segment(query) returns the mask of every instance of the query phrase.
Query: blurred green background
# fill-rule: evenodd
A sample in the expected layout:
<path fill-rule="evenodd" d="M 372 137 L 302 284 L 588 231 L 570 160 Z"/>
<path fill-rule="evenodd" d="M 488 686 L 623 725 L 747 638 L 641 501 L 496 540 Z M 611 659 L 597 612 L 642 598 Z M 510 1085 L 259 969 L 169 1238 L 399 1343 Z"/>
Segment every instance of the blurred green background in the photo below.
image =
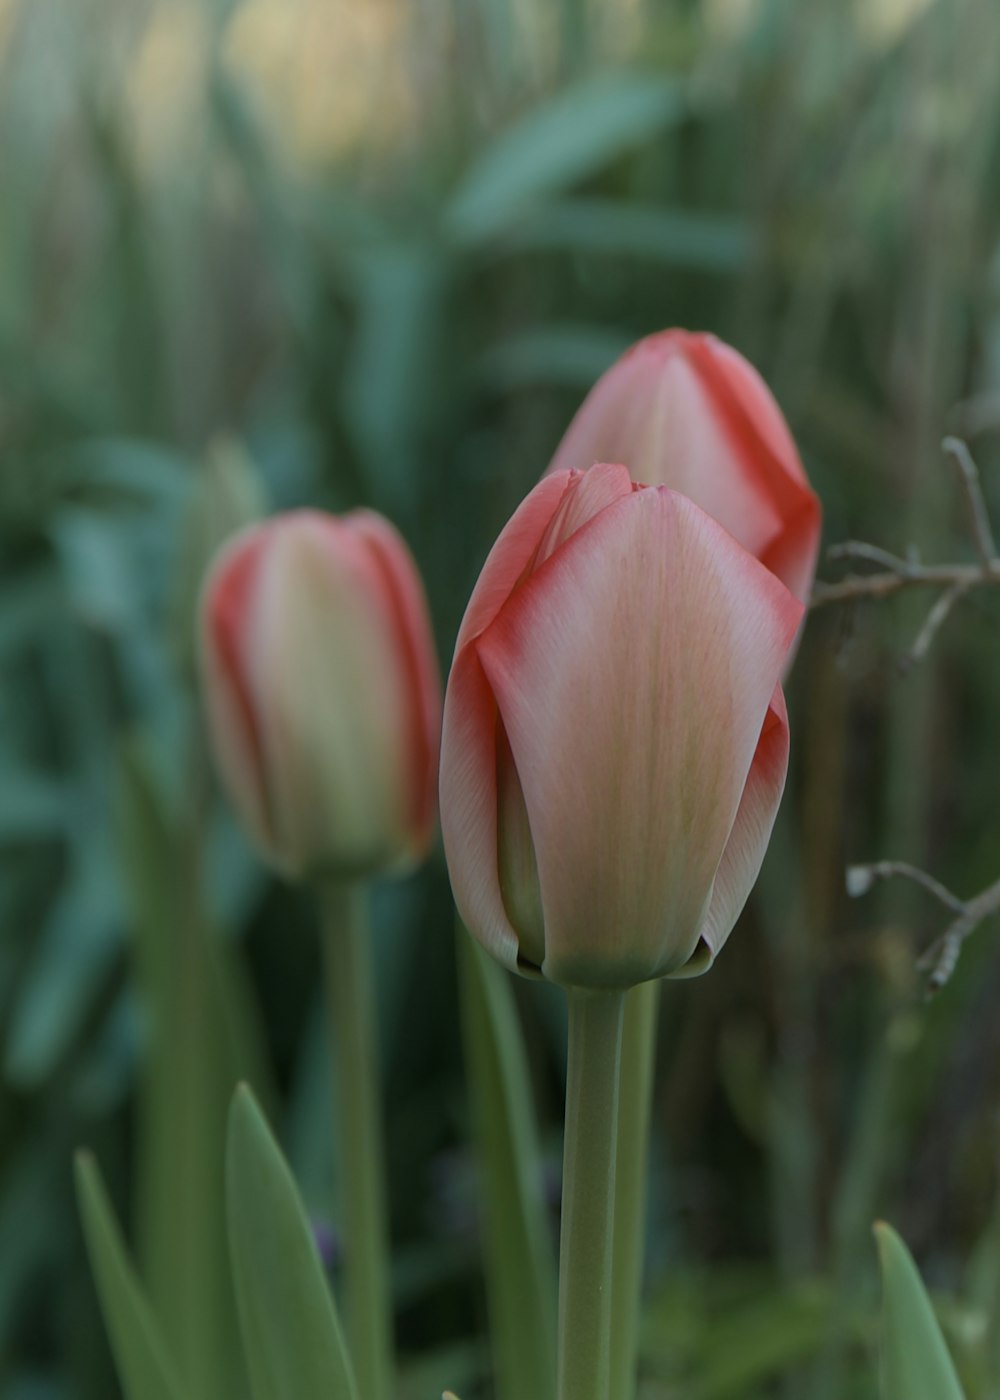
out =
<path fill-rule="evenodd" d="M 213 792 L 191 682 L 190 617 L 206 545 L 260 493 L 270 506 L 372 504 L 398 523 L 424 569 L 444 664 L 475 575 L 500 525 L 542 471 L 586 388 L 630 341 L 669 324 L 714 330 L 756 362 L 785 410 L 826 511 L 825 542 L 857 538 L 943 560 L 973 558 L 942 435 L 967 436 L 1000 519 L 1000 7 L 987 0 L 115 0 L 0 0 L 0 1394 L 13 1400 L 105 1400 L 117 1392 L 78 1228 L 69 1164 L 78 1143 L 95 1149 L 170 1332 L 195 1349 L 212 1301 L 177 1293 L 188 1244 L 205 1249 L 213 1218 L 170 1213 L 212 1195 L 231 1078 L 250 1074 L 266 1099 L 336 1269 L 327 1078 L 312 909 L 261 871 Z M 960 605 L 920 667 L 901 665 L 931 598 L 814 613 L 790 680 L 794 770 L 766 867 L 741 925 L 709 978 L 665 986 L 655 1117 L 644 1395 L 699 1400 L 874 1397 L 874 1217 L 894 1220 L 938 1292 L 970 1400 L 1000 1396 L 1000 966 L 993 927 L 971 940 L 946 991 L 926 1003 L 915 958 L 942 927 L 941 911 L 897 884 L 848 904 L 844 865 L 885 856 L 916 861 L 968 896 L 1000 876 L 1000 612 L 987 590 Z M 490 1395 L 476 1189 L 456 1006 L 451 899 L 440 852 L 417 878 L 378 891 L 375 907 L 404 1400 L 452 1386 L 467 1400 Z M 560 998 L 527 983 L 517 987 L 553 1182 L 558 1180 L 564 1033 Z"/>

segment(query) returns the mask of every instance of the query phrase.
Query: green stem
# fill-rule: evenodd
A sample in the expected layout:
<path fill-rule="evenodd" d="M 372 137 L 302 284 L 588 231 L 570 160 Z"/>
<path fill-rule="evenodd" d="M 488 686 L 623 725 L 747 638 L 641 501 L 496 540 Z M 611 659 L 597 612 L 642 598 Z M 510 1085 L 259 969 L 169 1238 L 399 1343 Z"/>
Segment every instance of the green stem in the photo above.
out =
<path fill-rule="evenodd" d="M 613 1257 L 613 1214 L 617 1144 L 619 1084 L 625 993 L 618 991 L 592 992 L 569 988 L 569 1054 L 566 1107 L 560 1264 L 558 1363 L 558 1400 L 610 1400 Z"/>
<path fill-rule="evenodd" d="M 364 885 L 356 883 L 329 884 L 322 890 L 323 948 L 337 1116 L 335 1122 L 341 1204 L 340 1215 L 345 1237 L 345 1327 L 360 1394 L 367 1400 L 390 1400 L 392 1389 L 392 1323 L 388 1260 L 388 1235 L 383 1143 L 371 966 L 371 944 Z"/>
<path fill-rule="evenodd" d="M 625 998 L 618 1120 L 618 1159 L 615 1182 L 611 1358 L 611 1395 L 617 1400 L 633 1400 L 636 1391 L 638 1338 L 645 1240 L 649 1135 L 652 1101 L 654 1058 L 662 983 L 655 979 L 630 989 Z"/>

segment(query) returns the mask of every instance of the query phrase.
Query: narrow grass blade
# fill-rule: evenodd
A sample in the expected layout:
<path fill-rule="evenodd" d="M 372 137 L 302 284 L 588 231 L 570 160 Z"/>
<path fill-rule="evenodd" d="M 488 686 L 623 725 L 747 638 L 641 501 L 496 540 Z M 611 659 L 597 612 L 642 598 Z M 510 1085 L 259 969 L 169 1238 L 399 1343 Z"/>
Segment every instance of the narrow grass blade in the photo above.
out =
<path fill-rule="evenodd" d="M 230 1113 L 227 1158 L 227 1207 L 232 1265 L 245 1353 L 255 1400 L 359 1400 L 335 1308 L 294 1180 L 249 1089 L 242 1087 L 236 1092 Z"/>
<path fill-rule="evenodd" d="M 196 829 L 170 819 L 150 766 L 137 744 L 125 749 L 119 772 L 118 813 L 138 985 L 148 1029 L 139 1100 L 138 1251 L 144 1280 L 168 1341 L 183 1368 L 193 1400 L 247 1396 L 225 1230 L 225 1123 L 236 1084 L 249 1079 L 259 1089 L 267 1075 L 241 967 L 208 921 L 200 888 L 200 857 Z"/>
<path fill-rule="evenodd" d="M 678 121 L 688 108 L 684 88 L 665 78 L 631 73 L 597 75 L 559 92 L 494 141 L 473 164 L 446 211 L 446 229 L 459 242 L 473 244 L 507 231 L 530 205 L 561 192 L 605 167 L 624 151 L 644 140 L 668 123 Z"/>
<path fill-rule="evenodd" d="M 459 927 L 458 955 L 465 1054 L 480 1157 L 490 1318 L 498 1400 L 551 1400 L 555 1386 L 555 1263 L 541 1191 L 541 1173 L 527 1068 L 508 976 Z"/>
<path fill-rule="evenodd" d="M 883 1288 L 882 1400 L 964 1400 L 963 1392 L 932 1307 L 916 1267 L 905 1245 L 890 1225 L 879 1223 L 875 1228 L 881 1264 Z"/>
<path fill-rule="evenodd" d="M 95 1162 L 87 1153 L 79 1153 L 76 1162 L 76 1180 L 79 1205 L 88 1250 L 105 1321 L 120 1380 L 126 1400 L 187 1400 L 188 1393 L 179 1377 L 128 1255 Z"/>

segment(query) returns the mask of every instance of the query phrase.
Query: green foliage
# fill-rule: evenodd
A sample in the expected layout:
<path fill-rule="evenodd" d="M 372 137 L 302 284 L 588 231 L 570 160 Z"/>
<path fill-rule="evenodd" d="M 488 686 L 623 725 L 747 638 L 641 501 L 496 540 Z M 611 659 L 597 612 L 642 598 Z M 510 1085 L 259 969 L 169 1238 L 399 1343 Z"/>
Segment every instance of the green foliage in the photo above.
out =
<path fill-rule="evenodd" d="M 445 211 L 445 228 L 461 243 L 481 242 L 507 230 L 531 205 L 601 171 L 619 154 L 652 135 L 667 122 L 679 120 L 685 110 L 683 89 L 668 79 L 631 73 L 590 79 L 553 96 L 484 150 L 463 178 Z"/>
<path fill-rule="evenodd" d="M 121 761 L 119 814 L 136 946 L 137 981 L 149 1025 L 140 1097 L 141 1126 L 138 1200 L 144 1277 L 159 1318 L 184 1371 L 192 1397 L 238 1396 L 247 1389 L 240 1362 L 224 1225 L 223 1169 L 226 1115 L 236 1084 L 247 1077 L 260 1086 L 268 1080 L 239 968 L 208 922 L 202 899 L 195 847 L 171 827 L 141 751 L 134 745 Z"/>
<path fill-rule="evenodd" d="M 238 1075 L 272 1105 L 312 1219 L 336 1227 L 314 932 L 296 897 L 260 872 L 218 801 L 199 738 L 189 647 L 201 547 L 190 531 L 220 440 L 237 446 L 273 507 L 373 505 L 393 515 L 423 569 L 445 660 L 474 577 L 500 525 L 543 469 L 588 384 L 633 338 L 672 323 L 715 330 L 752 358 L 778 396 L 824 503 L 826 544 L 853 537 L 930 559 L 973 558 L 959 499 L 938 447 L 945 431 L 968 436 L 1000 521 L 997 389 L 1000 371 L 998 10 L 989 0 L 620 3 L 612 0 L 393 0 L 354 8 L 340 0 L 0 1 L 0 1230 L 0 1392 L 20 1400 L 105 1400 L 115 1392 L 65 1165 L 79 1141 L 99 1155 L 121 1217 L 133 1220 L 142 1284 L 163 1308 L 162 1335 L 184 1356 L 223 1257 L 207 1203 L 221 1187 L 220 1107 Z M 916 1222 L 936 1277 L 967 1278 L 943 1315 L 968 1400 L 992 1400 L 1000 1383 L 995 1151 L 996 926 L 975 935 L 945 993 L 925 1005 L 915 956 L 941 930 L 937 910 L 893 887 L 848 906 L 843 866 L 884 855 L 916 860 L 963 894 L 997 878 L 1000 660 L 994 592 L 958 606 L 921 668 L 900 667 L 931 599 L 812 616 L 788 688 L 794 768 L 758 892 L 709 980 L 664 994 L 642 1370 L 646 1389 L 758 1400 L 778 1389 L 820 1400 L 870 1396 L 878 1301 L 870 1221 Z M 479 1198 L 469 1159 L 447 879 L 438 858 L 422 875 L 380 895 L 375 920 L 399 1324 L 405 1400 L 456 1387 L 466 1400 L 489 1397 Z M 545 1156 L 558 1153 L 562 1013 L 542 988 L 524 988 L 519 1004 Z M 123 819 L 121 752 L 137 737 L 141 763 Z M 176 1132 L 186 1168 L 173 1172 L 150 1147 Z M 149 849 L 167 853 L 172 872 L 153 901 Z M 241 982 L 260 1003 L 261 1055 Z"/>
<path fill-rule="evenodd" d="M 964 1400 L 964 1396 L 932 1307 L 912 1258 L 896 1232 L 886 1224 L 876 1226 L 883 1284 L 882 1400 Z"/>
<path fill-rule="evenodd" d="M 91 1259 L 100 1294 L 105 1321 L 115 1354 L 119 1374 L 127 1400 L 183 1400 L 188 1393 L 181 1380 L 127 1254 L 96 1165 L 87 1154 L 79 1154 L 76 1166 L 78 1196 Z"/>
<path fill-rule="evenodd" d="M 353 1376 L 336 1313 L 295 1183 L 250 1092 L 244 1087 L 237 1092 L 230 1114 L 226 1172 L 226 1198 L 233 1272 L 245 1351 L 255 1400 L 357 1400 Z"/>
<path fill-rule="evenodd" d="M 459 926 L 458 933 L 459 993 L 471 1108 L 477 1136 L 477 1164 L 482 1182 L 487 1272 L 496 1391 L 501 1400 L 550 1400 L 555 1388 L 555 1260 L 547 1230 L 541 1193 L 542 1175 L 528 1071 L 509 976 Z"/>

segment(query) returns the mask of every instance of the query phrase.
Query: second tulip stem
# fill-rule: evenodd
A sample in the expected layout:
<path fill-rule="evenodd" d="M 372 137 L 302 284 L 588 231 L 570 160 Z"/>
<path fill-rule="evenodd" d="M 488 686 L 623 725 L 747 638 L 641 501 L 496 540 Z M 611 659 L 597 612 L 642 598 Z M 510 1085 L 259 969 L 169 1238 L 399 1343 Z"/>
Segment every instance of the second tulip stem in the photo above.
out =
<path fill-rule="evenodd" d="M 569 1045 L 560 1252 L 558 1379 L 558 1400 L 609 1400 L 610 1390 L 614 1207 L 618 1125 L 619 1078 L 625 995 L 619 991 L 595 992 L 569 989 Z"/>
<path fill-rule="evenodd" d="M 384 1172 L 384 1157 L 371 968 L 371 951 L 364 885 L 344 883 L 327 886 L 323 893 L 323 947 L 337 1115 L 335 1123 L 341 1222 L 345 1237 L 345 1325 L 359 1392 L 367 1400 L 388 1400 L 392 1392 L 392 1322 L 388 1259 L 388 1230 Z"/>

